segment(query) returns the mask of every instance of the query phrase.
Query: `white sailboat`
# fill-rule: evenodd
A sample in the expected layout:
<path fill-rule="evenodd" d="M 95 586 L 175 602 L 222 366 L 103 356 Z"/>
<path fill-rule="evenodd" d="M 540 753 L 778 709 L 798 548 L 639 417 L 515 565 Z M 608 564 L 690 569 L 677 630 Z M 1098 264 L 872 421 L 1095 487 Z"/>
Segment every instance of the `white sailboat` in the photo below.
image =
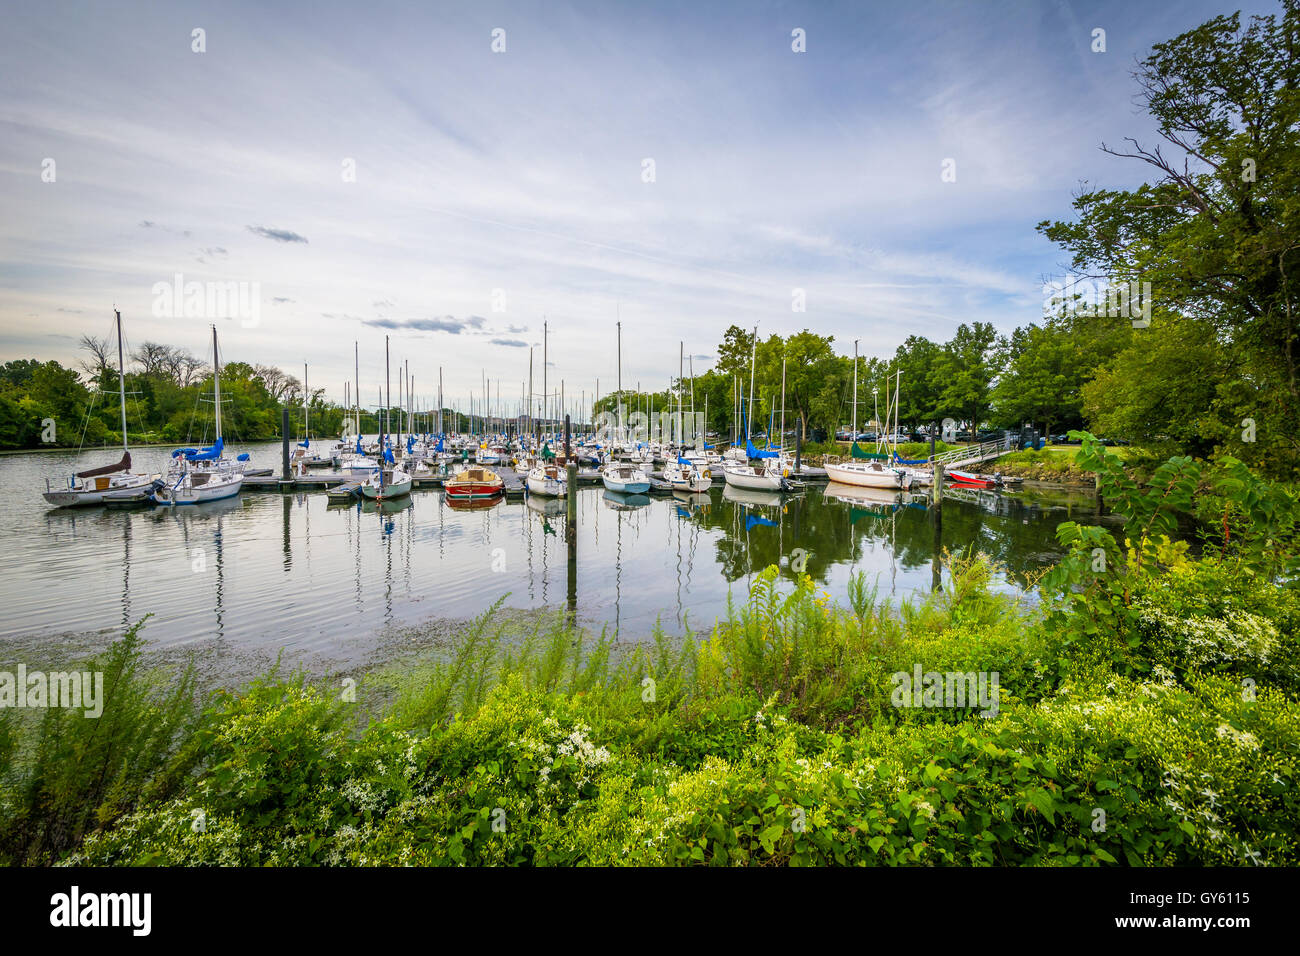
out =
<path fill-rule="evenodd" d="M 109 500 L 123 501 L 147 497 L 152 483 L 158 476 L 132 473 L 127 431 L 124 377 L 124 353 L 120 310 L 115 310 L 119 358 L 119 391 L 122 431 L 123 455 L 119 462 L 74 474 L 68 478 L 64 487 L 58 490 L 52 489 L 48 478 L 43 496 L 50 504 L 60 507 L 97 505 Z"/>
<path fill-rule="evenodd" d="M 361 485 L 359 490 L 362 497 L 375 500 L 385 500 L 409 494 L 413 486 L 413 477 L 401 466 L 396 465 L 391 448 L 387 446 L 386 435 L 380 434 L 380 447 L 383 449 L 380 462 Z M 391 399 L 391 384 L 389 372 L 388 337 L 385 336 L 386 364 L 386 386 L 388 390 L 385 414 Z M 394 465 L 387 476 L 384 465 Z"/>
<path fill-rule="evenodd" d="M 703 467 L 684 457 L 679 457 L 677 460 L 666 465 L 664 471 L 664 480 L 670 484 L 674 491 L 684 491 L 693 493 L 706 492 L 712 487 L 712 471 L 707 467 Z"/>
<path fill-rule="evenodd" d="M 745 459 L 727 458 L 723 464 L 725 483 L 742 489 L 780 492 L 792 489 L 784 473 L 778 452 L 763 452 L 755 449 L 750 439 L 754 382 L 754 365 L 756 353 L 757 326 L 754 333 L 751 355 L 751 377 L 749 403 L 745 416 L 746 428 L 746 455 Z"/>
<path fill-rule="evenodd" d="M 830 481 L 854 486 L 906 491 L 912 485 L 913 477 L 909 471 L 892 463 L 889 454 L 879 452 L 879 442 L 876 453 L 870 453 L 870 457 L 835 463 L 827 462 L 823 464 Z M 857 397 L 857 344 L 855 340 L 854 369 L 854 400 L 853 423 L 850 445 L 851 455 L 857 452 L 857 421 L 856 417 Z M 878 426 L 879 412 L 876 405 L 875 414 Z M 887 404 L 888 409 L 888 386 L 886 378 Z"/>
<path fill-rule="evenodd" d="M 220 379 L 220 366 L 217 342 L 217 332 L 214 324 L 213 336 L 214 400 L 216 437 L 213 445 L 207 449 L 181 449 L 173 453 L 174 465 L 167 477 L 154 482 L 152 500 L 157 504 L 168 506 L 197 504 L 236 496 L 242 487 L 244 463 L 248 460 L 247 454 L 240 455 L 237 461 L 223 457 L 224 443 L 222 433 Z"/>
<path fill-rule="evenodd" d="M 560 498 L 568 495 L 567 476 L 565 470 L 553 462 L 539 462 L 528 471 L 525 484 L 528 492 L 533 495 Z"/>

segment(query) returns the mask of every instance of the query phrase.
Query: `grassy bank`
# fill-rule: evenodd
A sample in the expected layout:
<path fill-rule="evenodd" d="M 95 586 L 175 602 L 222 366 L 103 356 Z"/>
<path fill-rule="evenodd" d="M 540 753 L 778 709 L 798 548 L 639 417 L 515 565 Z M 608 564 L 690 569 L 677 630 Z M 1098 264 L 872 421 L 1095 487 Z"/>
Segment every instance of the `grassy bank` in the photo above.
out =
<path fill-rule="evenodd" d="M 0 711 L 0 855 L 10 863 L 307 865 L 312 864 L 1158 864 L 1300 864 L 1300 595 L 1289 585 L 1296 569 L 1297 495 L 1230 467 L 1212 495 L 1192 502 L 1200 477 L 1194 463 L 1175 459 L 1144 488 L 1130 487 L 1117 459 L 1089 446 L 1084 462 L 1100 472 L 1106 498 L 1127 520 L 1123 535 L 1067 522 L 1058 533 L 1068 557 L 1040 582 L 1043 601 L 1031 610 L 991 589 L 995 569 L 978 554 L 952 558 L 943 592 L 896 604 L 879 600 L 862 578 L 834 597 L 808 579 L 783 590 L 770 570 L 718 626 L 694 639 L 619 645 L 575 633 L 562 618 L 538 622 L 524 635 L 489 612 L 447 657 L 374 675 L 356 688 L 318 685 L 274 672 L 240 691 L 198 701 L 184 673 L 164 678 L 140 667 L 140 632 L 129 632 L 104 661 L 108 703 L 97 722 L 55 710 L 24 726 Z M 916 670 L 999 677 L 997 697 L 907 699 L 900 688 Z M 1174 521 L 1193 507 L 1222 511 L 1224 534 L 1193 560 L 1167 537 Z"/>

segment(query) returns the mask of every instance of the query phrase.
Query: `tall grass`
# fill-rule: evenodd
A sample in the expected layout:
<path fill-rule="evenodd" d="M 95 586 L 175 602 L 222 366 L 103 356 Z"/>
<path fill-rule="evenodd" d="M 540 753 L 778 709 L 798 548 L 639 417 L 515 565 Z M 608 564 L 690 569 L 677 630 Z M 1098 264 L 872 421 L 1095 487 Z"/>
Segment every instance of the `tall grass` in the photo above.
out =
<path fill-rule="evenodd" d="M 132 626 L 86 669 L 104 673 L 103 712 L 96 718 L 85 717 L 83 711 L 51 707 L 27 723 L 9 715 L 0 725 L 0 860 L 12 864 L 47 864 L 79 844 L 89 832 L 108 826 L 141 803 L 164 799 L 180 787 L 200 756 L 199 729 L 204 720 L 191 667 L 175 675 L 143 668 L 140 631 L 148 617 Z"/>

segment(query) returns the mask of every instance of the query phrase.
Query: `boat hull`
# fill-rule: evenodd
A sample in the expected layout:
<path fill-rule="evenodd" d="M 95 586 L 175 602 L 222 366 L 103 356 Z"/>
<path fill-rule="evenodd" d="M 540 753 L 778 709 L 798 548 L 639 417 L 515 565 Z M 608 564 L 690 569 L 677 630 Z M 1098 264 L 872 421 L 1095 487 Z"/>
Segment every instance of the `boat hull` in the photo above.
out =
<path fill-rule="evenodd" d="M 553 497 L 557 498 L 567 496 L 567 482 L 556 479 L 536 476 L 530 474 L 526 480 L 526 487 L 530 494 L 546 497 Z"/>
<path fill-rule="evenodd" d="M 238 495 L 242 487 L 243 475 L 236 475 L 230 480 L 217 483 L 207 483 L 200 485 L 165 486 L 155 492 L 152 496 L 153 503 L 165 506 L 178 506 L 193 505 L 230 498 Z"/>
<path fill-rule="evenodd" d="M 86 488 L 67 488 L 57 491 L 45 491 L 42 497 L 50 504 L 57 507 L 82 507 L 98 505 L 113 500 L 113 495 L 133 495 L 138 492 L 147 492 L 157 475 L 132 475 L 110 478 L 102 487 Z"/>
<path fill-rule="evenodd" d="M 742 489 L 760 491 L 779 491 L 784 490 L 784 481 L 780 475 L 766 470 L 756 474 L 752 468 L 727 468 L 724 472 L 725 481 L 727 485 Z"/>
<path fill-rule="evenodd" d="M 461 500 L 461 501 L 490 499 L 504 493 L 504 483 L 493 484 L 485 482 L 448 482 L 445 486 L 446 497 L 450 500 Z"/>
<path fill-rule="evenodd" d="M 374 500 L 381 500 L 399 497 L 410 493 L 414 482 L 410 477 L 405 480 L 389 483 L 382 486 L 375 484 L 363 484 L 359 489 L 362 496 L 367 499 Z"/>
<path fill-rule="evenodd" d="M 834 464 L 825 464 L 825 469 L 830 480 L 844 484 L 875 488 L 901 490 L 910 484 L 910 477 L 887 468 L 876 469 L 869 466 Z"/>

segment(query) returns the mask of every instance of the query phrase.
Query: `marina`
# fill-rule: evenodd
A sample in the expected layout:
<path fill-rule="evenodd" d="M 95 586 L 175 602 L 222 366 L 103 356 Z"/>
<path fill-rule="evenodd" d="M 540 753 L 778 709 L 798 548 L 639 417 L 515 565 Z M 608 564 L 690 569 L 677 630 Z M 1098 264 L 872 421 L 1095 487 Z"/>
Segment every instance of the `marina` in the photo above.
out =
<path fill-rule="evenodd" d="M 704 493 L 675 492 L 656 477 L 645 495 L 603 490 L 599 474 L 582 474 L 576 499 L 576 559 L 570 564 L 565 534 L 566 501 L 525 495 L 520 474 L 500 465 L 506 494 L 465 507 L 446 498 L 442 476 L 417 479 L 410 495 L 383 503 L 329 494 L 356 481 L 343 474 L 315 472 L 284 482 L 275 475 L 247 477 L 239 497 L 181 509 L 146 507 L 53 508 L 12 497 L 0 503 L 0 520 L 15 543 L 0 558 L 0 580 L 8 611 L 0 630 L 7 651 L 58 637 L 80 647 L 107 639 L 109 629 L 152 614 L 147 630 L 151 643 L 163 649 L 218 647 L 234 657 L 285 654 L 287 660 L 353 663 L 385 633 L 474 617 L 504 597 L 503 611 L 563 611 L 594 632 L 604 629 L 624 640 L 647 640 L 657 625 L 675 635 L 708 628 L 759 570 L 776 563 L 790 580 L 806 572 L 830 592 L 843 595 L 851 575 L 861 571 L 888 596 L 927 591 L 935 585 L 936 545 L 927 496 L 809 482 L 792 495 L 733 488 L 719 481 Z M 1083 492 L 1006 493 L 948 490 L 941 549 L 975 543 L 1008 568 L 1007 590 L 1018 592 L 1017 579 L 1051 562 L 1059 553 L 1052 534 L 1060 519 L 1092 520 L 1096 502 Z M 26 488 L 32 476 L 94 459 L 94 453 L 51 452 L 4 456 L 5 474 Z M 227 448 L 261 463 L 280 455 L 280 442 Z M 142 467 L 164 468 L 168 451 L 149 447 L 132 451 Z M 789 554 L 798 546 L 808 554 L 804 572 L 794 571 Z M 14 534 L 32 515 L 42 511 L 36 530 Z"/>

